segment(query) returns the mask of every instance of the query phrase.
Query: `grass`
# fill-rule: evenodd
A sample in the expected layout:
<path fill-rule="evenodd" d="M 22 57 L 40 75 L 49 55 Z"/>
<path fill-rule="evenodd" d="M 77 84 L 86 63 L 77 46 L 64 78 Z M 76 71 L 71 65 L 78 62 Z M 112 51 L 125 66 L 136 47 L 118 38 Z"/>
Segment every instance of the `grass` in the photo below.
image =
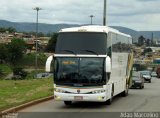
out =
<path fill-rule="evenodd" d="M 36 99 L 45 97 L 50 96 L 53 94 L 53 82 L 51 78 L 49 79 L 37 79 L 19 80 L 16 81 L 12 80 L 0 80 L 0 111 L 4 110 L 5 109 L 19 105 L 23 103 L 30 102 L 28 101 L 36 100 Z"/>
<path fill-rule="evenodd" d="M 0 68 L 2 72 L 6 75 L 11 73 L 12 71 L 11 67 L 9 65 L 5 64 L 0 64 Z"/>

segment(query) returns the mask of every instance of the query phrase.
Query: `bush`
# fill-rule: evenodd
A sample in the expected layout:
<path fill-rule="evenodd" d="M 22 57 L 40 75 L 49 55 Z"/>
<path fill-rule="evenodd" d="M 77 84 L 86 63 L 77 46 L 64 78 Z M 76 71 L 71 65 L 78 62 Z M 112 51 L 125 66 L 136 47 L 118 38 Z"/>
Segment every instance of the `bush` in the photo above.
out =
<path fill-rule="evenodd" d="M 22 59 L 17 62 L 16 64 L 20 66 L 24 65 L 22 66 L 25 67 L 34 67 L 35 65 L 35 53 L 27 53 L 29 54 L 24 54 Z M 44 54 L 38 53 L 37 57 L 38 59 L 37 58 L 38 62 L 38 68 L 44 68 L 47 58 L 48 57 Z"/>
<path fill-rule="evenodd" d="M 147 69 L 147 66 L 145 65 L 137 64 L 133 64 L 134 71 L 142 71 Z"/>
<path fill-rule="evenodd" d="M 12 80 L 21 80 L 22 78 L 22 77 L 18 75 L 14 75 L 12 78 Z"/>
<path fill-rule="evenodd" d="M 0 77 L 4 75 L 3 72 L 3 71 L 0 67 Z"/>
<path fill-rule="evenodd" d="M 18 79 L 25 79 L 28 73 L 27 72 L 23 70 L 24 69 L 20 67 L 17 67 L 13 68 L 13 75 L 14 75 L 12 79 L 15 79 L 13 80 Z"/>

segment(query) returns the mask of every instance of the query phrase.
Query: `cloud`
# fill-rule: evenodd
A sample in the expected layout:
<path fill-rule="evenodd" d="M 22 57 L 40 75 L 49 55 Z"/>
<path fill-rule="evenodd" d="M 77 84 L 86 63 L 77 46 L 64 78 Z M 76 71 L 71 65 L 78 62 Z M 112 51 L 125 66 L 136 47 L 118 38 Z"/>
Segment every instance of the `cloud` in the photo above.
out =
<path fill-rule="evenodd" d="M 160 1 L 158 0 L 138 0 L 136 1 L 145 2 L 151 2 Z"/>
<path fill-rule="evenodd" d="M 42 9 L 39 13 L 39 22 L 44 23 L 49 23 L 53 24 L 60 23 L 84 24 L 88 24 L 90 23 L 90 19 L 89 15 L 93 14 L 95 16 L 93 19 L 93 23 L 96 24 L 102 24 L 103 10 L 103 0 L 83 0 L 79 1 L 75 0 L 37 0 L 1 0 L 0 9 L 1 7 L 0 14 L 0 18 L 3 19 L 11 21 L 20 22 L 35 22 L 36 18 L 36 13 L 37 12 L 32 9 L 33 8 L 37 6 L 42 8 Z M 123 0 L 123 2 L 120 0 L 108 0 L 107 10 L 108 16 L 109 25 L 120 25 L 125 26 L 139 30 L 144 30 L 148 29 L 152 30 L 160 30 L 160 28 L 158 28 L 159 24 L 158 20 L 160 16 L 159 14 L 160 12 L 159 6 L 160 2 L 160 0 Z"/>

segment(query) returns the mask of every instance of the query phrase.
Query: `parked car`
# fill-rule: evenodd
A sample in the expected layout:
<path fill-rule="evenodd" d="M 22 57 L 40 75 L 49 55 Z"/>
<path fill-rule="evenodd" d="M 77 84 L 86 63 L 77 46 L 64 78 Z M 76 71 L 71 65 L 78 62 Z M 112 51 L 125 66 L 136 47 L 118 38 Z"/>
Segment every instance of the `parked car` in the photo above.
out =
<path fill-rule="evenodd" d="M 132 76 L 132 84 L 131 88 L 135 88 L 139 87 L 141 89 L 145 88 L 144 87 L 144 79 L 141 73 L 139 72 L 133 71 Z"/>
<path fill-rule="evenodd" d="M 41 78 L 46 78 L 53 77 L 53 73 L 39 73 L 35 75 L 34 78 L 40 79 Z"/>
<path fill-rule="evenodd" d="M 160 79 L 160 67 L 158 67 L 156 71 L 158 79 L 159 77 Z"/>
<path fill-rule="evenodd" d="M 140 72 L 142 75 L 145 81 L 149 82 L 150 84 L 151 82 L 151 78 L 152 80 L 151 73 L 151 72 L 147 70 L 145 71 L 140 71 Z"/>
<path fill-rule="evenodd" d="M 157 73 L 153 71 L 151 74 L 152 77 L 157 77 Z"/>

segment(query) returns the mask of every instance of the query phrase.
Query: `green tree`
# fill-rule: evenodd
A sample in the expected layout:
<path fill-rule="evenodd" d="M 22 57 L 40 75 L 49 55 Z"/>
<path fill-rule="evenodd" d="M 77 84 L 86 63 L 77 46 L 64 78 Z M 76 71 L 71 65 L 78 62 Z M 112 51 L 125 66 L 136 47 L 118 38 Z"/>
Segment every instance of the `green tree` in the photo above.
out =
<path fill-rule="evenodd" d="M 151 48 L 150 48 L 145 48 L 143 53 L 145 54 L 153 51 L 152 50 Z"/>
<path fill-rule="evenodd" d="M 52 35 L 50 40 L 49 41 L 47 46 L 46 47 L 46 51 L 49 52 L 55 52 L 55 49 L 58 35 L 57 33 L 56 33 Z"/>
<path fill-rule="evenodd" d="M 138 45 L 140 46 L 144 45 L 145 41 L 145 38 L 142 36 L 141 35 L 138 39 Z"/>
<path fill-rule="evenodd" d="M 149 39 L 146 40 L 146 45 L 149 46 L 151 45 L 151 40 Z"/>
<path fill-rule="evenodd" d="M 8 50 L 6 46 L 6 44 L 0 44 L 0 63 L 2 63 L 6 61 L 7 59 L 8 54 Z"/>
<path fill-rule="evenodd" d="M 24 70 L 22 67 L 14 67 L 13 70 L 13 75 L 14 75 L 13 79 L 25 79 L 28 73 L 25 71 Z"/>
<path fill-rule="evenodd" d="M 11 43 L 8 45 L 9 57 L 9 62 L 10 60 L 11 64 L 14 64 L 22 58 L 24 53 L 25 53 L 26 49 L 26 45 L 24 41 L 21 39 L 12 39 Z"/>
<path fill-rule="evenodd" d="M 9 27 L 6 29 L 9 33 L 13 33 L 16 32 L 16 29 L 13 27 Z"/>
<path fill-rule="evenodd" d="M 31 53 L 32 48 L 33 50 L 33 45 L 27 45 L 26 47 Z"/>
<path fill-rule="evenodd" d="M 1 27 L 0 30 L 1 33 L 3 33 L 7 31 L 10 33 L 12 33 L 16 32 L 16 29 L 13 27 L 9 27 L 7 28 Z"/>
<path fill-rule="evenodd" d="M 38 35 L 38 37 L 44 37 L 45 35 L 41 32 L 39 32 Z"/>
<path fill-rule="evenodd" d="M 6 32 L 6 29 L 4 28 L 0 28 L 0 32 L 2 33 Z"/>

